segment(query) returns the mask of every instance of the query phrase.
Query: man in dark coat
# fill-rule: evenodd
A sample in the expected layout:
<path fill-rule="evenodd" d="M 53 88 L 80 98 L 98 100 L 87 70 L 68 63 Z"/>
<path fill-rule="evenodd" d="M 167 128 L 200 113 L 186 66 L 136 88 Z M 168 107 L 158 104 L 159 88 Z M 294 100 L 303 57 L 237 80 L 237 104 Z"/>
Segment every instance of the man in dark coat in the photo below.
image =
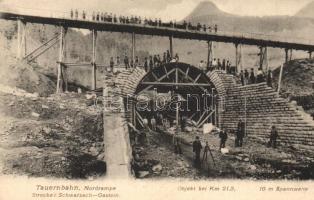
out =
<path fill-rule="evenodd" d="M 199 139 L 199 136 L 196 136 L 196 138 L 194 142 L 193 143 L 193 151 L 195 154 L 194 164 L 196 168 L 200 168 L 201 166 L 200 158 L 200 154 L 202 147 L 202 145 Z"/>
<path fill-rule="evenodd" d="M 147 72 L 148 72 L 149 65 L 147 57 L 145 57 L 144 68 L 146 73 Z"/>
<path fill-rule="evenodd" d="M 272 126 L 270 137 L 269 146 L 273 148 L 276 148 L 277 146 L 278 132 L 275 126 Z"/>
<path fill-rule="evenodd" d="M 127 56 L 125 56 L 124 61 L 126 71 L 130 66 L 129 63 L 129 60 Z"/>
<path fill-rule="evenodd" d="M 243 123 L 241 119 L 240 119 L 238 123 L 237 132 L 236 130 L 236 135 L 235 146 L 238 147 L 242 147 L 244 135 L 245 135 L 245 124 Z"/>
<path fill-rule="evenodd" d="M 251 68 L 250 79 L 250 84 L 255 84 L 256 80 L 254 72 L 254 70 L 255 69 Z"/>
<path fill-rule="evenodd" d="M 225 148 L 225 144 L 227 140 L 228 136 L 226 131 L 222 130 L 221 130 L 219 134 L 220 142 L 220 146 L 219 150 L 221 150 L 221 148 Z"/>
<path fill-rule="evenodd" d="M 241 83 L 243 87 L 245 84 L 245 79 L 243 70 L 241 70 L 240 75 Z"/>

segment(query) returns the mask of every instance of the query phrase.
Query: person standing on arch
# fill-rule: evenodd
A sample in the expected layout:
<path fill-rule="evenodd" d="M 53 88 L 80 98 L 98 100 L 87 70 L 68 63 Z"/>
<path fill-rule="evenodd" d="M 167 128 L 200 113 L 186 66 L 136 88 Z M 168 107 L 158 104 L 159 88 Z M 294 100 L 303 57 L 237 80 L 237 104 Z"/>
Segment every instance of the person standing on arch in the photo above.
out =
<path fill-rule="evenodd" d="M 129 60 L 127 55 L 126 54 L 124 60 L 125 68 L 127 71 L 130 66 L 129 65 Z"/>

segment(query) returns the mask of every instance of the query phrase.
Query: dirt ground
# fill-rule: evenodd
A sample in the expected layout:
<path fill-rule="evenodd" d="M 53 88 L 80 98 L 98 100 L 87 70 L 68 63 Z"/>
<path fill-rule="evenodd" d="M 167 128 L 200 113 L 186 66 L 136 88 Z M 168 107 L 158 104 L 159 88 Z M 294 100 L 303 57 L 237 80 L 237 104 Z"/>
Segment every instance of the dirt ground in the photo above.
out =
<path fill-rule="evenodd" d="M 275 149 L 266 147 L 266 145 L 247 138 L 244 139 L 243 147 L 234 147 L 234 137 L 230 135 L 226 145 L 230 153 L 222 154 L 219 150 L 219 140 L 218 135 L 213 134 L 209 135 L 186 133 L 180 134 L 181 141 L 182 155 L 178 155 L 174 153 L 174 148 L 172 144 L 172 138 L 170 134 L 162 133 L 155 133 L 150 135 L 153 145 L 145 145 L 140 147 L 139 156 L 142 162 L 146 163 L 146 171 L 150 173 L 138 178 L 163 178 L 170 177 L 194 179 L 239 179 L 262 180 L 280 180 L 285 179 L 302 180 L 314 178 L 314 156 L 312 152 L 304 152 L 281 146 Z M 196 135 L 200 136 L 204 150 L 205 141 L 208 141 L 214 160 L 208 154 L 208 160 L 202 164 L 202 169 L 199 170 L 194 168 L 193 163 L 194 155 L 192 151 L 192 143 Z M 159 166 L 161 172 L 152 170 Z M 201 155 L 201 160 L 203 156 L 203 149 Z"/>
<path fill-rule="evenodd" d="M 102 109 L 95 106 L 82 94 L 68 93 L 69 94 L 52 95 L 49 97 L 38 97 L 34 94 L 21 92 L 17 89 L 9 88 L 4 92 L 0 92 L 0 111 L 1 115 L 0 120 L 0 164 L 1 162 L 0 171 L 4 174 L 10 174 L 40 177 L 84 178 L 96 175 L 101 175 L 105 173 L 105 168 L 103 146 L 103 128 Z"/>

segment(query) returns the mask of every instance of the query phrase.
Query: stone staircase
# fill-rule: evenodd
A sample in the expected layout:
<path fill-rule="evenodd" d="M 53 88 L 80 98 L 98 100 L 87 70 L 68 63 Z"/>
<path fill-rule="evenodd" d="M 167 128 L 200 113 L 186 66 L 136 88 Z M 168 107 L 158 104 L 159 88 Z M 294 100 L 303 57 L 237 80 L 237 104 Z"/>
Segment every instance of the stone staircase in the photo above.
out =
<path fill-rule="evenodd" d="M 248 136 L 256 140 L 264 141 L 268 141 L 269 136 L 272 125 L 276 126 L 280 137 L 279 142 L 284 145 L 294 146 L 297 148 L 303 147 L 309 149 L 313 149 L 314 139 L 314 122 L 309 118 L 305 117 L 305 113 L 296 109 L 298 108 L 281 97 L 271 88 L 264 83 L 244 86 L 236 84 L 235 78 L 231 75 L 228 75 L 220 71 L 214 71 L 208 75 L 214 82 L 219 95 L 220 95 L 220 99 L 225 99 L 220 104 L 220 126 L 227 130 L 236 130 L 239 119 L 241 119 L 247 123 L 247 132 Z"/>

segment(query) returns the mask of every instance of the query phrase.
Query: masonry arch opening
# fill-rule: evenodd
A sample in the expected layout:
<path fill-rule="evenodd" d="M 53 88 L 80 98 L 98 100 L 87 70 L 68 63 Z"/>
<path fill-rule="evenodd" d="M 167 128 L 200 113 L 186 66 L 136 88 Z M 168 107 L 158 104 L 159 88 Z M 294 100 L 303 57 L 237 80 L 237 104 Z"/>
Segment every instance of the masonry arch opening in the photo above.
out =
<path fill-rule="evenodd" d="M 162 125 L 168 127 L 180 128 L 184 129 L 187 124 L 191 127 L 201 128 L 204 123 L 210 123 L 217 124 L 218 116 L 218 106 L 217 102 L 218 96 L 214 85 L 206 74 L 201 70 L 191 65 L 184 63 L 175 62 L 163 64 L 150 70 L 139 82 L 132 97 L 128 96 L 128 107 L 131 111 L 131 117 L 133 125 L 139 129 L 148 126 L 155 130 L 154 123 L 155 120 L 157 125 Z"/>

